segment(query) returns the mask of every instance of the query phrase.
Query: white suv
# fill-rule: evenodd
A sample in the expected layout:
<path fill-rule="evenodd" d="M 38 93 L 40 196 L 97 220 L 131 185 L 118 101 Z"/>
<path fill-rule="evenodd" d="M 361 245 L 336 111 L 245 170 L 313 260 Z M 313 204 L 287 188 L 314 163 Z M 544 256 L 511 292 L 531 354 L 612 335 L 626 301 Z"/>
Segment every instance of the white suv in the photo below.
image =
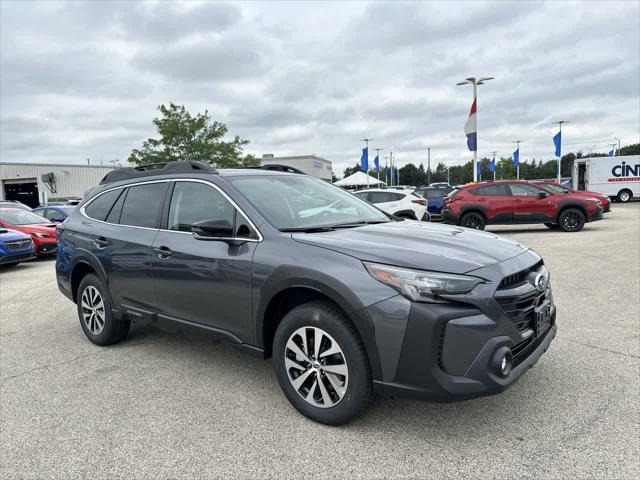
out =
<path fill-rule="evenodd" d="M 373 204 L 380 209 L 390 214 L 409 219 L 430 221 L 430 217 L 427 211 L 427 200 L 414 194 L 411 190 L 383 189 L 368 189 L 354 192 L 356 196 Z"/>

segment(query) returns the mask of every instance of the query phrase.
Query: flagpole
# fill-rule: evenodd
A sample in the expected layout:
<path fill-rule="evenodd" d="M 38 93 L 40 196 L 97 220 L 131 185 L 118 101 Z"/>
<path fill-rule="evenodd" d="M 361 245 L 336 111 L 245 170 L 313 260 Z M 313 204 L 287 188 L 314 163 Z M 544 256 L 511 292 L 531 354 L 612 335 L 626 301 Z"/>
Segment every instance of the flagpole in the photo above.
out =
<path fill-rule="evenodd" d="M 376 148 L 376 157 L 378 160 L 378 164 L 376 168 L 377 174 L 378 186 L 379 188 L 380 176 L 380 165 L 379 152 L 385 149 L 383 148 Z"/>
<path fill-rule="evenodd" d="M 493 181 L 497 180 L 496 179 L 496 166 L 495 157 L 497 152 L 494 151 L 493 154 Z"/>
<path fill-rule="evenodd" d="M 518 155 L 518 162 L 516 166 L 516 179 L 519 179 L 519 171 L 520 157 L 519 146 L 522 141 L 523 140 L 512 141 L 517 144 L 517 147 L 516 151 Z M 515 159 L 514 157 L 514 161 L 515 163 Z"/>
<path fill-rule="evenodd" d="M 394 168 L 393 153 L 394 152 L 390 151 L 390 166 L 391 168 L 390 183 L 392 187 L 394 184 Z"/>
<path fill-rule="evenodd" d="M 558 149 L 560 154 L 557 158 L 558 158 L 557 163 L 557 182 L 561 184 L 561 145 L 562 137 L 561 139 L 562 125 L 564 123 L 568 123 L 567 121 L 561 120 L 563 121 L 554 122 L 552 123 L 556 123 L 559 125 L 560 143 L 560 148 Z"/>
<path fill-rule="evenodd" d="M 373 141 L 374 139 L 367 138 L 360 140 L 365 142 L 366 146 L 366 170 L 367 184 L 367 188 L 369 188 L 369 174 L 368 153 L 369 141 Z"/>

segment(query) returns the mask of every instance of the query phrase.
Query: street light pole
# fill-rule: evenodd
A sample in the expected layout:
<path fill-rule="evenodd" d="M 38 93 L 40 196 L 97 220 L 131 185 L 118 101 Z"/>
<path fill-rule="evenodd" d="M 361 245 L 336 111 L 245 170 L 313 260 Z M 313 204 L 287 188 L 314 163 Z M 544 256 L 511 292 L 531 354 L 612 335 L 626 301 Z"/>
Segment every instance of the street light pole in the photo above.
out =
<path fill-rule="evenodd" d="M 558 156 L 557 165 L 557 182 L 561 184 L 561 150 L 560 152 L 560 156 Z M 559 126 L 560 140 L 560 148 L 561 146 L 562 139 L 561 134 L 562 128 L 562 124 L 570 122 L 562 120 L 557 122 L 553 122 L 553 123 L 557 123 Z"/>
<path fill-rule="evenodd" d="M 427 176 L 427 186 L 430 186 L 431 180 L 430 158 L 430 147 L 428 147 L 428 157 Z"/>
<path fill-rule="evenodd" d="M 618 150 L 618 156 L 620 156 L 621 142 L 619 138 L 615 137 L 614 136 L 614 140 L 617 140 Z"/>
<path fill-rule="evenodd" d="M 478 146 L 477 109 L 477 86 L 482 85 L 487 81 L 494 79 L 494 77 L 484 77 L 480 78 L 474 77 L 468 77 L 465 81 L 457 83 L 458 86 L 468 84 L 472 84 L 473 88 L 473 96 L 476 109 L 475 110 L 475 127 L 476 143 L 474 151 L 473 168 L 473 181 L 477 183 L 477 178 Z"/>
<path fill-rule="evenodd" d="M 383 148 L 376 148 L 376 156 L 378 159 L 377 174 L 377 178 L 379 184 L 380 178 L 380 165 L 379 152 L 385 149 Z M 378 186 L 379 188 L 379 185 Z"/>
<path fill-rule="evenodd" d="M 497 180 L 496 179 L 496 170 L 497 166 L 495 163 L 495 157 L 497 153 L 495 150 L 493 153 L 492 151 L 493 165 L 493 181 Z"/>

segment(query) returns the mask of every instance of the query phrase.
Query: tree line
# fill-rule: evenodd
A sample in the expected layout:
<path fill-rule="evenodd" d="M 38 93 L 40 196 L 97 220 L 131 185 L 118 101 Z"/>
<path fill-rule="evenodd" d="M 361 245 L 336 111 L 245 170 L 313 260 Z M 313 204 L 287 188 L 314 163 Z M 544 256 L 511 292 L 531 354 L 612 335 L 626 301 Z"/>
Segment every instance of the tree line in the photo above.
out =
<path fill-rule="evenodd" d="M 431 172 L 431 183 L 442 182 L 447 182 L 448 178 L 451 185 L 459 185 L 473 181 L 473 162 L 469 161 L 464 164 L 451 166 L 448 174 L 446 164 L 439 162 Z M 532 161 L 520 161 L 520 179 L 534 179 L 557 178 L 557 160 L 540 161 L 534 160 Z M 416 186 L 427 185 L 428 181 L 428 173 L 422 162 L 417 166 L 411 162 L 400 167 L 400 184 Z M 513 157 L 503 157 L 496 160 L 496 179 L 516 179 L 516 168 L 513 164 Z M 575 160 L 587 157 L 582 151 L 563 155 L 561 159 L 561 177 L 571 177 Z M 482 166 L 481 180 L 493 180 L 493 174 L 489 170 L 491 159 L 485 157 L 479 160 Z M 620 149 L 620 155 L 640 155 L 640 143 L 625 146 Z M 361 170 L 360 165 L 357 164 L 344 170 L 345 177 Z M 378 177 L 374 169 L 368 172 L 373 178 Z M 607 154 L 593 153 L 591 157 L 603 157 Z M 384 167 L 380 173 L 380 179 L 384 180 Z"/>

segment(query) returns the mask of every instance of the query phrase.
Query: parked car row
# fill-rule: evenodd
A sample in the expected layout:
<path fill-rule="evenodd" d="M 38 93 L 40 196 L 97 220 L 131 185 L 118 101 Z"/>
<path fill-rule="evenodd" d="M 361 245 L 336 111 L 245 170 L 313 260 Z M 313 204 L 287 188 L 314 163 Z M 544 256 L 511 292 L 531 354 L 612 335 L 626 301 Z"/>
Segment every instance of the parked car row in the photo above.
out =
<path fill-rule="evenodd" d="M 30 211 L 13 208 L 0 208 L 0 228 L 15 231 L 21 232 L 27 236 L 33 242 L 32 251 L 35 256 L 43 256 L 56 253 L 56 223 L 42 217 Z"/>

